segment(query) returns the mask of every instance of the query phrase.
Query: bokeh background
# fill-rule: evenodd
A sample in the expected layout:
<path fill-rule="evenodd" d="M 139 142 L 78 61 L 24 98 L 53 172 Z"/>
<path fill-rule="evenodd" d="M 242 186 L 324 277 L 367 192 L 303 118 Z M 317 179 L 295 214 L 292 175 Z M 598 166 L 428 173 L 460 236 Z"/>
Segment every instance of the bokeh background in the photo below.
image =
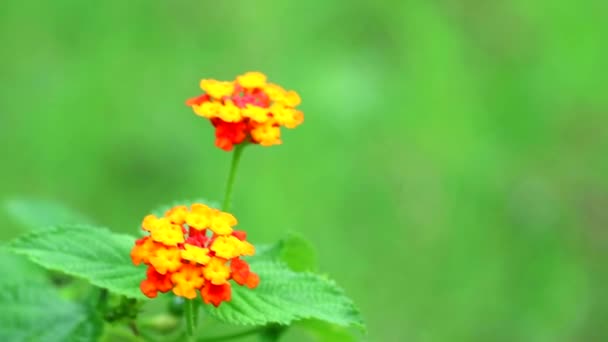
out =
<path fill-rule="evenodd" d="M 513 0 L 509 1 L 439 0 L 377 1 L 177 1 L 111 0 L 100 2 L 69 0 L 51 1 L 0 1 L 0 200 L 28 197 L 60 200 L 118 231 L 134 232 L 142 217 L 155 207 L 179 199 L 221 199 L 231 155 L 214 147 L 212 127 L 184 105 L 184 99 L 199 94 L 199 78 L 230 79 L 246 70 L 263 70 L 272 80 L 302 94 L 305 124 L 284 134 L 282 147 L 246 149 L 234 194 L 234 211 L 255 242 L 271 242 L 294 230 L 304 235 L 318 250 L 320 269 L 338 281 L 361 309 L 369 327 L 368 341 L 608 341 L 607 259 L 608 255 L 608 85 L 608 26 L 606 1 Z M 0 215 L 0 237 L 5 240 L 24 232 L 3 211 Z"/>

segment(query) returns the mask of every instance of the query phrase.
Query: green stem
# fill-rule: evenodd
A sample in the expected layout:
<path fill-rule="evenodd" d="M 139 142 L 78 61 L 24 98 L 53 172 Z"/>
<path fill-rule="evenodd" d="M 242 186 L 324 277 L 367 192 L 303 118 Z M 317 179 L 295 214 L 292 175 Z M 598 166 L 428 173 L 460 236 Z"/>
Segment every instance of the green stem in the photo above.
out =
<path fill-rule="evenodd" d="M 230 209 L 232 192 L 237 170 L 242 152 L 245 146 L 245 143 L 236 146 L 234 150 L 230 170 L 228 180 L 227 180 L 222 208 L 223 211 L 227 211 Z"/>
<path fill-rule="evenodd" d="M 97 304 L 97 311 L 105 314 L 106 313 L 109 295 L 109 293 L 107 289 L 100 289 Z"/>
<path fill-rule="evenodd" d="M 196 323 L 195 318 L 196 316 L 195 311 L 196 309 L 193 300 L 186 300 L 184 304 L 184 314 L 186 322 L 186 326 L 187 332 L 189 336 L 193 336 Z"/>
<path fill-rule="evenodd" d="M 262 326 L 261 328 L 257 328 L 229 335 L 220 336 L 204 338 L 196 340 L 199 342 L 210 342 L 219 341 L 230 340 L 239 338 L 251 335 L 257 334 L 265 330 Z"/>

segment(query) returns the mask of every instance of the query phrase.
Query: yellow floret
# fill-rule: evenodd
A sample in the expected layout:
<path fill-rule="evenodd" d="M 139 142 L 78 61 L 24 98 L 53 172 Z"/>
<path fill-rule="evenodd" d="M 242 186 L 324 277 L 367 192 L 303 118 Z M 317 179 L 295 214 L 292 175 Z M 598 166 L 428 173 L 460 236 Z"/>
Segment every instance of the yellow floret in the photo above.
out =
<path fill-rule="evenodd" d="M 241 241 L 241 243 L 239 247 L 239 254 L 242 256 L 251 256 L 255 254 L 255 249 L 254 245 L 246 241 Z"/>
<path fill-rule="evenodd" d="M 207 118 L 213 118 L 218 116 L 220 112 L 221 107 L 222 107 L 221 103 L 217 102 L 205 102 L 200 105 L 194 105 L 193 108 L 194 112 L 199 116 Z"/>
<path fill-rule="evenodd" d="M 196 203 L 194 204 L 192 204 L 191 208 L 192 212 L 197 213 L 199 213 L 208 216 L 212 214 L 212 212 L 216 209 L 213 209 L 204 204 Z"/>
<path fill-rule="evenodd" d="M 177 246 L 177 244 L 184 242 L 184 237 L 182 227 L 178 225 L 173 224 L 166 218 L 164 218 L 159 220 L 158 226 L 151 232 L 151 238 L 155 241 L 163 244 L 167 246 Z"/>
<path fill-rule="evenodd" d="M 298 93 L 294 91 L 288 91 L 285 96 L 284 100 L 284 104 L 291 107 L 295 107 L 299 105 L 301 103 L 301 99 Z"/>
<path fill-rule="evenodd" d="M 251 135 L 254 141 L 258 143 L 263 146 L 270 146 L 274 145 L 281 144 L 280 133 L 280 128 L 275 126 L 270 122 L 264 124 L 256 125 L 251 131 Z"/>
<path fill-rule="evenodd" d="M 202 275 L 200 267 L 193 265 L 189 265 L 185 264 L 179 271 L 172 274 L 171 279 L 175 286 L 173 289 L 174 294 L 190 299 L 193 299 L 197 297 L 196 290 L 201 288 L 204 283 L 204 279 Z"/>
<path fill-rule="evenodd" d="M 235 105 L 231 100 L 227 100 L 224 105 L 220 107 L 218 117 L 226 122 L 237 122 L 242 120 L 241 112 L 240 108 Z"/>
<path fill-rule="evenodd" d="M 196 246 L 187 243 L 183 245 L 185 249 L 181 251 L 181 255 L 182 259 L 189 261 L 195 262 L 204 265 L 208 263 L 210 259 L 209 253 L 209 249 Z"/>
<path fill-rule="evenodd" d="M 188 208 L 185 206 L 177 206 L 173 208 L 166 212 L 165 217 L 166 217 L 173 223 L 178 225 L 182 225 L 185 221 L 186 216 L 188 213 Z"/>
<path fill-rule="evenodd" d="M 158 227 L 159 219 L 154 215 L 147 215 L 144 219 L 142 223 L 142 229 L 147 230 L 145 231 L 151 232 L 156 229 L 157 225 Z"/>
<path fill-rule="evenodd" d="M 271 106 L 270 110 L 273 115 L 275 122 L 279 124 L 288 128 L 293 128 L 300 124 L 303 120 L 303 114 L 299 111 L 289 107 L 285 107 L 284 105 L 275 103 Z"/>
<path fill-rule="evenodd" d="M 203 274 L 205 278 L 215 285 L 221 285 L 227 282 L 230 275 L 230 268 L 225 265 L 226 260 L 221 258 L 213 257 L 209 262 L 203 269 Z"/>
<path fill-rule="evenodd" d="M 269 109 L 256 106 L 249 104 L 247 104 L 245 108 L 243 108 L 241 112 L 243 117 L 250 118 L 250 119 L 259 123 L 263 123 L 269 120 L 268 111 L 268 110 Z"/>
<path fill-rule="evenodd" d="M 293 113 L 293 120 L 291 121 L 292 122 L 284 126 L 290 129 L 294 128 L 299 125 L 304 121 L 304 116 L 302 112 L 298 110 L 294 110 Z"/>
<path fill-rule="evenodd" d="M 260 72 L 248 72 L 244 74 L 237 77 L 237 81 L 242 87 L 247 88 L 259 88 L 264 86 L 266 83 L 267 76 Z"/>
<path fill-rule="evenodd" d="M 212 216 L 210 226 L 209 228 L 216 234 L 221 235 L 226 235 L 231 234 L 233 230 L 231 227 L 236 225 L 237 221 L 235 217 L 228 213 L 218 211 L 215 215 Z"/>
<path fill-rule="evenodd" d="M 263 91 L 267 94 L 270 99 L 275 102 L 281 102 L 281 103 L 285 102 L 286 94 L 286 90 L 281 87 L 275 84 L 269 83 L 270 84 L 266 84 L 263 88 Z"/>
<path fill-rule="evenodd" d="M 201 89 L 208 93 L 212 97 L 216 99 L 220 99 L 224 97 L 224 96 L 228 96 L 232 94 L 234 90 L 234 84 L 231 82 L 225 82 L 219 81 L 212 79 L 203 79 L 200 83 Z"/>
<path fill-rule="evenodd" d="M 241 255 L 242 245 L 242 241 L 231 235 L 226 236 L 220 236 L 216 238 L 211 246 L 211 250 L 215 252 L 217 256 L 227 259 L 231 259 L 237 257 Z"/>
<path fill-rule="evenodd" d="M 205 229 L 209 226 L 210 222 L 208 215 L 200 213 L 201 212 L 190 212 L 186 217 L 186 222 L 189 226 L 199 230 Z"/>
<path fill-rule="evenodd" d="M 178 248 L 172 247 L 164 247 L 156 250 L 154 254 L 150 258 L 150 264 L 155 268 L 157 272 L 161 274 L 165 274 L 168 272 L 173 272 L 178 270 L 182 266 L 180 251 Z"/>

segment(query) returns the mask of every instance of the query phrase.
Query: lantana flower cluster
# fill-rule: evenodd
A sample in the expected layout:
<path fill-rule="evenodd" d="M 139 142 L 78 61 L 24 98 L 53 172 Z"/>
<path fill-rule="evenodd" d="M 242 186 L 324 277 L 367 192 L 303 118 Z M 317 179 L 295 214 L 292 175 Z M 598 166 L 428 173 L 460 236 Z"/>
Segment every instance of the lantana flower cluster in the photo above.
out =
<path fill-rule="evenodd" d="M 199 85 L 205 93 L 197 97 L 187 100 L 186 104 L 192 107 L 196 115 L 209 119 L 215 128 L 216 146 L 227 151 L 231 151 L 234 145 L 249 142 L 266 146 L 281 144 L 281 127 L 294 128 L 303 122 L 303 113 L 295 108 L 301 103 L 300 95 L 294 91 L 288 91 L 278 85 L 267 82 L 267 77 L 261 72 L 249 72 L 239 76 L 233 81 L 220 81 L 212 79 L 202 79 Z"/>
<path fill-rule="evenodd" d="M 231 300 L 231 285 L 230 280 L 253 289 L 259 284 L 259 277 L 251 271 L 247 262 L 241 259 L 242 256 L 252 256 L 255 252 L 254 246 L 246 240 L 246 232 L 232 229 L 238 223 L 234 215 L 200 204 L 193 204 L 190 208 L 183 206 L 177 206 L 167 211 L 163 218 L 149 215 L 144 218 L 141 228 L 151 234 L 136 241 L 131 253 L 132 262 L 136 265 L 144 264 L 148 266 L 145 279 L 140 284 L 141 291 L 148 297 L 155 298 L 159 292 L 167 292 L 172 290 L 175 295 L 191 299 L 197 298 L 197 292 L 201 293 L 203 301 L 218 306 L 223 302 Z"/>

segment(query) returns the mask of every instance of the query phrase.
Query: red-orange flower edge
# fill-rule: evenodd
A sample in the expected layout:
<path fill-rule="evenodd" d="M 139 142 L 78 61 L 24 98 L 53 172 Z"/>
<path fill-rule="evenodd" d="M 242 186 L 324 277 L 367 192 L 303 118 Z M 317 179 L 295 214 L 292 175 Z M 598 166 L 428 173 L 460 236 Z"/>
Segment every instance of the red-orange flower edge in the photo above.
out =
<path fill-rule="evenodd" d="M 254 246 L 246 241 L 246 232 L 233 230 L 238 221 L 233 215 L 209 207 L 203 204 L 193 204 L 190 208 L 183 206 L 177 206 L 167 211 L 164 217 L 159 218 L 153 215 L 145 216 L 141 228 L 151 234 L 138 240 L 130 253 L 134 265 L 147 264 L 146 279 L 141 282 L 140 287 L 143 294 L 150 298 L 156 297 L 159 291 L 164 293 L 172 290 L 175 295 L 194 300 L 199 291 L 204 302 L 216 306 L 231 299 L 231 286 L 229 279 L 253 289 L 259 284 L 259 277 L 251 271 L 248 263 L 239 257 L 252 255 L 256 252 Z"/>
<path fill-rule="evenodd" d="M 199 84 L 204 94 L 186 101 L 187 105 L 193 108 L 195 114 L 208 119 L 215 128 L 216 146 L 227 151 L 232 150 L 233 146 L 247 141 L 264 146 L 282 144 L 280 127 L 295 128 L 303 122 L 303 113 L 295 109 L 301 102 L 300 96 L 294 91 L 287 91 L 279 85 L 268 83 L 266 75 L 259 72 L 249 72 L 239 76 L 233 81 L 219 81 L 212 79 L 203 79 Z"/>

